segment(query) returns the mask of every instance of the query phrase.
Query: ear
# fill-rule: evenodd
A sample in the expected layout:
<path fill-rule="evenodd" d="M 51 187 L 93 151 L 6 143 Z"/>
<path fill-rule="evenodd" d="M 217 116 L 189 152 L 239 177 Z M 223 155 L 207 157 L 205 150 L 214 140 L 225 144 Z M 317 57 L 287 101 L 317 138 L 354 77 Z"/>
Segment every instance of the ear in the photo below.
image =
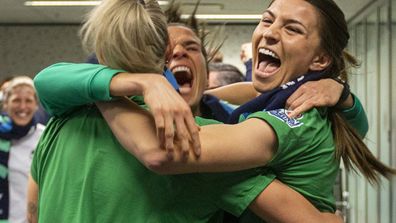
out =
<path fill-rule="evenodd" d="M 326 53 L 320 53 L 319 55 L 314 58 L 309 68 L 312 71 L 320 71 L 324 70 L 331 64 L 332 60 L 328 54 Z"/>

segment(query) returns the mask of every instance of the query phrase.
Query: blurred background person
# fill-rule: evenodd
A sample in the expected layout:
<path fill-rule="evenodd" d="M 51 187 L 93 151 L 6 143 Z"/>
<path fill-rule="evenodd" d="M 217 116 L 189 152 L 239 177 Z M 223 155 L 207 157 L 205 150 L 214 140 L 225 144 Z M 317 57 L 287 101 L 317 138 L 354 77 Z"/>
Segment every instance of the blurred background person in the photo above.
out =
<path fill-rule="evenodd" d="M 225 86 L 230 84 L 244 81 L 244 77 L 240 70 L 236 67 L 230 64 L 222 63 L 211 63 L 210 62 L 209 67 L 208 89 L 213 89 L 218 87 Z"/>
<path fill-rule="evenodd" d="M 17 223 L 27 222 L 26 213 L 26 208 L 27 181 L 34 150 L 39 139 L 44 129 L 43 125 L 38 123 L 34 117 L 38 107 L 38 100 L 32 79 L 26 76 L 20 76 L 11 79 L 4 91 L 3 112 L 0 117 L 0 192 L 2 196 L 0 199 L 0 223 L 3 219 L 7 222 Z"/>
<path fill-rule="evenodd" d="M 4 98 L 4 92 L 7 87 L 8 86 L 10 81 L 15 77 L 13 76 L 8 76 L 4 78 L 3 78 L 0 83 L 0 108 L 2 108 L 2 106 Z"/>
<path fill-rule="evenodd" d="M 208 52 L 208 58 L 211 58 L 211 62 L 214 63 L 222 63 L 223 61 L 224 56 L 222 52 L 218 50 L 214 49 L 209 49 Z"/>
<path fill-rule="evenodd" d="M 38 103 L 38 108 L 34 115 L 37 123 L 42 123 L 40 124 L 46 125 L 50 118 L 49 114 L 44 110 L 39 102 Z M 9 85 L 12 79 L 16 77 L 17 76 L 8 76 L 4 78 L 3 79 L 0 83 L 0 108 L 2 112 L 3 110 L 3 103 L 5 95 L 5 91 Z M 29 77 L 25 76 L 28 78 L 31 78 Z"/>
<path fill-rule="evenodd" d="M 250 42 L 248 42 L 241 45 L 240 58 L 244 65 L 245 65 L 246 69 L 245 77 L 245 81 L 252 81 L 252 43 Z"/>

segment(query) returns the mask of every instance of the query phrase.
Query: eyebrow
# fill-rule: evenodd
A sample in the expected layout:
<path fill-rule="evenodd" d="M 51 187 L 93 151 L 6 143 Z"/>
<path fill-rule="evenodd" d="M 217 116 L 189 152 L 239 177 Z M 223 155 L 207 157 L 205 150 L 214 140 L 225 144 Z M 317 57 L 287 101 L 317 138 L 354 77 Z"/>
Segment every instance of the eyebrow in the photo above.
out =
<path fill-rule="evenodd" d="M 201 45 L 200 42 L 199 42 L 195 40 L 188 40 L 182 43 L 183 46 L 194 45 L 199 45 L 200 46 Z"/>
<path fill-rule="evenodd" d="M 289 24 L 287 23 L 296 23 L 302 26 L 306 29 L 307 29 L 307 27 L 299 21 L 294 19 L 287 19 L 286 18 L 285 23 Z M 274 13 L 268 9 L 266 10 L 265 10 L 263 14 L 266 13 L 270 14 L 272 17 L 276 17 Z"/>

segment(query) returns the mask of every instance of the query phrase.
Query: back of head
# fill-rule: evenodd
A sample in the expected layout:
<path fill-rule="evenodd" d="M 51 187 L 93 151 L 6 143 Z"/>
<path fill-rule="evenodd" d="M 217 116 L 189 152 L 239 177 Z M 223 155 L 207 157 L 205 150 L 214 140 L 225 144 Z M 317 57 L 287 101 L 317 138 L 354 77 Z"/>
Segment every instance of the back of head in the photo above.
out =
<path fill-rule="evenodd" d="M 217 78 L 218 83 L 222 86 L 223 86 L 238 82 L 242 82 L 244 80 L 244 76 L 243 75 L 238 68 L 230 64 L 222 63 L 210 63 L 209 66 L 209 71 L 212 72 L 216 72 L 218 73 Z"/>
<path fill-rule="evenodd" d="M 168 39 L 166 20 L 156 0 L 104 0 L 89 13 L 85 23 L 80 32 L 82 36 L 83 45 L 89 52 L 95 52 L 100 63 L 116 69 L 123 69 L 130 72 L 150 72 L 161 73 L 164 65 L 165 55 Z"/>
<path fill-rule="evenodd" d="M 333 0 L 305 0 L 309 3 L 314 6 L 317 10 L 320 16 L 320 28 L 321 46 L 328 54 L 331 57 L 332 61 L 331 65 L 326 69 L 327 75 L 333 77 L 341 76 L 346 79 L 347 62 L 353 66 L 357 66 L 357 61 L 352 56 L 345 52 L 350 36 L 348 30 L 347 23 L 343 12 Z"/>
<path fill-rule="evenodd" d="M 213 38 L 210 40 L 207 38 L 210 33 L 206 26 L 205 22 L 200 21 L 196 18 L 196 14 L 201 1 L 197 0 L 194 9 L 191 14 L 187 19 L 182 18 L 181 5 L 180 1 L 172 0 L 169 4 L 167 10 L 166 8 L 165 13 L 167 20 L 168 26 L 183 26 L 188 28 L 192 30 L 201 41 L 202 43 L 202 52 L 207 62 L 208 63 L 212 61 L 219 51 L 223 44 L 226 38 L 224 36 L 222 27 L 214 32 L 213 31 L 212 36 L 216 36 L 219 38 Z M 210 49 L 209 53 L 206 49 Z"/>

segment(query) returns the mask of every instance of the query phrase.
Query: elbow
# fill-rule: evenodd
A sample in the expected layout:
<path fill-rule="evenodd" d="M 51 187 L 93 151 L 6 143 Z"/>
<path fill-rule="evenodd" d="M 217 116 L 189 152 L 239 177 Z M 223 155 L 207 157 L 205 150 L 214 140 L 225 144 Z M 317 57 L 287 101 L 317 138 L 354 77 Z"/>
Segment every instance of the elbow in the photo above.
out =
<path fill-rule="evenodd" d="M 148 152 L 141 156 L 141 161 L 146 168 L 155 173 L 161 175 L 173 174 L 173 172 L 169 169 L 170 165 L 169 165 L 172 161 L 168 156 L 166 152 L 166 151 L 158 149 L 153 150 L 155 151 Z"/>

